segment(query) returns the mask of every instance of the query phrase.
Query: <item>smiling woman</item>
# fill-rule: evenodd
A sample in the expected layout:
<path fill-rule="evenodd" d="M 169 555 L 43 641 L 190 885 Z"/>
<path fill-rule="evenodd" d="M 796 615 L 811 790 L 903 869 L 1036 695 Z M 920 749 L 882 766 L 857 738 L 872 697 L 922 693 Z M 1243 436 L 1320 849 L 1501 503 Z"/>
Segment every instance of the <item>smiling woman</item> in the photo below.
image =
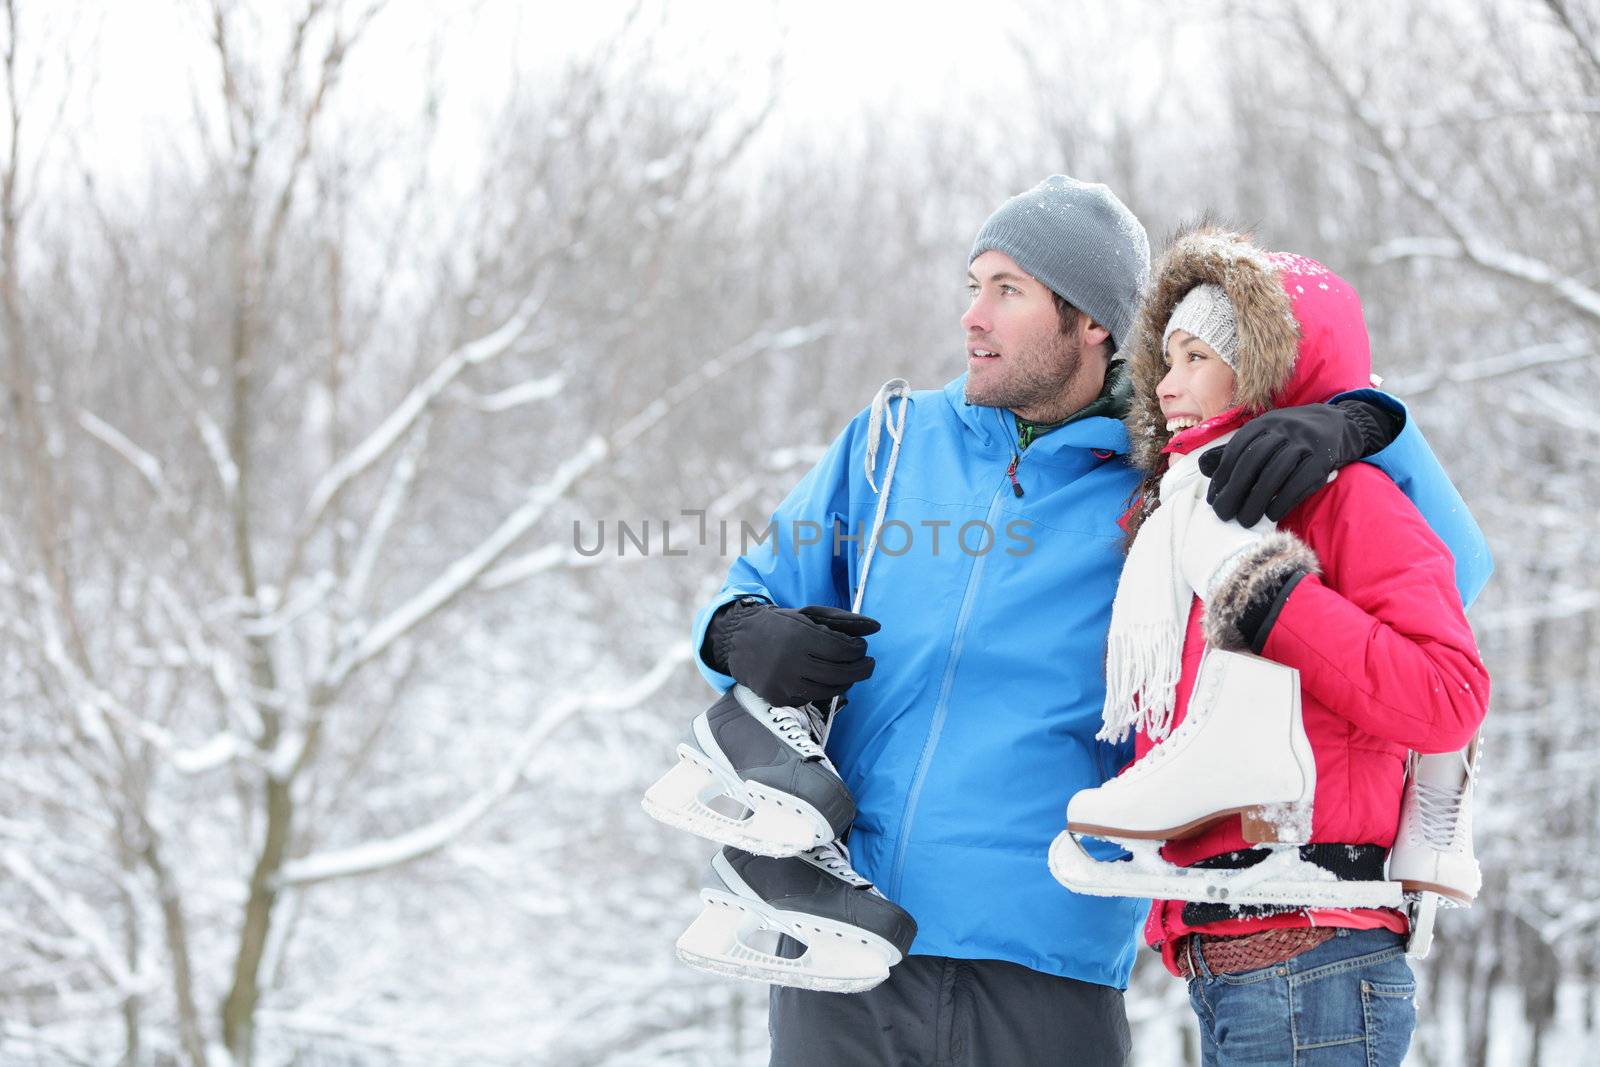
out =
<path fill-rule="evenodd" d="M 1135 387 L 1129 433 L 1147 480 L 1128 521 L 1132 539 L 1116 595 L 1108 641 L 1104 741 L 1134 737 L 1135 761 L 1109 784 L 1076 794 L 1068 806 L 1069 828 L 1108 840 L 1157 839 L 1171 876 L 1137 885 L 1120 863 L 1115 887 L 1066 873 L 1068 887 L 1155 898 L 1144 934 L 1172 973 L 1188 979 L 1205 1061 L 1222 1065 L 1295 1060 L 1307 1048 L 1329 1049 L 1327 1063 L 1399 1064 L 1415 1024 L 1412 975 L 1403 958 L 1408 922 L 1397 906 L 1414 851 L 1436 849 L 1454 865 L 1429 887 L 1470 901 L 1480 880 L 1468 847 L 1462 857 L 1454 813 L 1433 845 L 1407 838 L 1401 796 L 1407 751 L 1441 755 L 1455 791 L 1472 776 L 1466 745 L 1485 715 L 1490 684 L 1456 590 L 1454 558 L 1402 490 L 1371 464 L 1352 464 L 1273 524 L 1225 522 L 1205 502 L 1210 483 L 1200 454 L 1295 405 L 1320 405 L 1368 383 L 1371 367 L 1369 336 L 1356 289 L 1314 259 L 1258 249 L 1247 235 L 1206 228 L 1181 235 L 1159 262 L 1128 355 Z M 1227 672 L 1270 671 L 1286 684 L 1230 694 Z M 1273 847 L 1305 869 L 1266 875 Z"/>

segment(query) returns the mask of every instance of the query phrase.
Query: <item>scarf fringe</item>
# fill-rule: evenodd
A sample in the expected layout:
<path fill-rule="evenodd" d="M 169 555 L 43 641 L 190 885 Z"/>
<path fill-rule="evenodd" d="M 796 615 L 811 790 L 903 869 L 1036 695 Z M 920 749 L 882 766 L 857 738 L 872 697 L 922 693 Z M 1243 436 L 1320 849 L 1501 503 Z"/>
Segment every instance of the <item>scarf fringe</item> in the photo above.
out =
<path fill-rule="evenodd" d="M 1103 724 L 1096 739 L 1121 744 L 1133 730 L 1142 730 L 1153 739 L 1160 740 L 1170 732 L 1175 711 L 1176 690 L 1181 674 L 1181 658 L 1184 629 L 1182 624 L 1161 624 L 1145 623 L 1111 635 L 1108 648 L 1107 695 L 1102 711 Z"/>
<path fill-rule="evenodd" d="M 1158 742 L 1171 732 L 1176 709 L 1176 691 L 1181 676 L 1183 645 L 1194 592 L 1180 574 L 1178 558 L 1196 509 L 1208 507 L 1203 498 L 1209 481 L 1199 472 L 1199 451 L 1173 457 L 1159 485 L 1158 506 L 1146 517 L 1128 553 L 1111 611 L 1106 667 L 1107 688 L 1098 740 L 1121 743 L 1137 728 Z M 1232 437 L 1232 431 L 1217 436 L 1209 444 L 1222 444 Z"/>

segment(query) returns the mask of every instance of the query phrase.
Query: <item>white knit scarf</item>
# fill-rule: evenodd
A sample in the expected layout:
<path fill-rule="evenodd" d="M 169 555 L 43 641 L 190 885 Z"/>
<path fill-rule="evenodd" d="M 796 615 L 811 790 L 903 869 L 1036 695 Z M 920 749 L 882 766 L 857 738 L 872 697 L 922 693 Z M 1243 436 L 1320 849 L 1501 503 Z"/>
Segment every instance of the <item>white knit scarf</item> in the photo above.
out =
<path fill-rule="evenodd" d="M 1186 455 L 1173 455 L 1160 482 L 1158 507 L 1145 518 L 1128 553 L 1112 608 L 1106 665 L 1106 696 L 1098 739 L 1119 743 L 1133 730 L 1142 728 L 1152 739 L 1163 739 L 1171 730 L 1188 616 L 1194 592 L 1183 578 L 1178 561 L 1195 508 L 1209 507 L 1204 498 L 1210 481 L 1199 472 L 1200 448 Z M 1227 442 L 1232 432 L 1207 442 L 1206 449 Z"/>

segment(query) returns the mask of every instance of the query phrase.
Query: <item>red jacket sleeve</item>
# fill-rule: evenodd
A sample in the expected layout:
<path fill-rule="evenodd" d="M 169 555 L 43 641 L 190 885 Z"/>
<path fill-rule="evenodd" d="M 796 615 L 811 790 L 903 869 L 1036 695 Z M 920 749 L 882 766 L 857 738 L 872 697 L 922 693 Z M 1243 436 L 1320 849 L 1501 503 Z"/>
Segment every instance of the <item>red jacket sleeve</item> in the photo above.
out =
<path fill-rule="evenodd" d="M 1487 710 L 1490 684 L 1454 583 L 1453 558 L 1404 495 L 1381 471 L 1361 463 L 1342 470 L 1333 483 L 1293 511 L 1283 525 L 1301 537 L 1317 553 L 1324 573 L 1301 580 L 1284 603 L 1263 648 L 1265 656 L 1299 670 L 1305 691 L 1363 731 L 1424 753 L 1456 751 L 1471 740 Z"/>

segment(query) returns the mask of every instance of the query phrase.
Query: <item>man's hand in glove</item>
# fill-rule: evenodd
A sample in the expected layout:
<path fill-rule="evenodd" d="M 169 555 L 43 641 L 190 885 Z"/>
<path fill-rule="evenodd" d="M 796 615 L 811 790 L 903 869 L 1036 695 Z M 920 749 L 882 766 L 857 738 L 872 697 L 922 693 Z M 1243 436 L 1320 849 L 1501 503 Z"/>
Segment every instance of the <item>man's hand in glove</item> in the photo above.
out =
<path fill-rule="evenodd" d="M 1402 428 L 1400 417 L 1374 405 L 1352 398 L 1329 404 L 1314 404 L 1268 411 L 1245 424 L 1226 445 L 1205 452 L 1199 462 L 1200 471 L 1211 478 L 1207 499 L 1221 520 L 1236 519 L 1242 526 L 1252 527 L 1265 515 L 1276 523 L 1323 485 L 1337 469 L 1387 447 Z"/>
<path fill-rule="evenodd" d="M 830 607 L 779 608 L 761 601 L 737 601 L 720 608 L 708 627 L 701 657 L 717 671 L 728 674 L 777 707 L 826 701 L 845 692 L 851 685 L 872 675 L 874 660 L 866 655 L 866 637 L 880 630 L 880 623 L 866 616 Z"/>

